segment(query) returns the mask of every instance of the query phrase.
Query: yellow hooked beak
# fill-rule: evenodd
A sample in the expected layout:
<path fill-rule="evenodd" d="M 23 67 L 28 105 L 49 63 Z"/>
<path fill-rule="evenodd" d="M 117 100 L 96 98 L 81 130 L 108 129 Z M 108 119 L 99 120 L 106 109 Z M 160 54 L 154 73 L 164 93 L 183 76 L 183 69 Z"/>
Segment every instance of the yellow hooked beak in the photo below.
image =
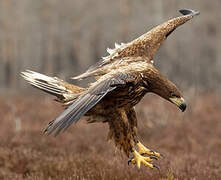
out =
<path fill-rule="evenodd" d="M 171 102 L 180 108 L 182 112 L 184 112 L 186 108 L 186 104 L 185 100 L 181 97 L 182 98 L 175 97 L 171 97 L 173 98 L 169 98 Z"/>

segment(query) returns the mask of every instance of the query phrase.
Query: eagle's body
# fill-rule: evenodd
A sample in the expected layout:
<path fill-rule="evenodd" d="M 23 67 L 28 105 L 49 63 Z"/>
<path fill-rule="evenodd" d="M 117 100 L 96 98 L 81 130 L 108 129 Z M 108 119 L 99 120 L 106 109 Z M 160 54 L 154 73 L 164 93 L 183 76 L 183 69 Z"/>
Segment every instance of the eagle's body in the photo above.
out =
<path fill-rule="evenodd" d="M 88 116 L 88 122 L 108 122 L 110 129 L 108 138 L 114 140 L 116 146 L 124 151 L 127 156 L 134 154 L 131 159 L 132 163 L 137 163 L 139 168 L 141 162 L 146 166 L 153 168 L 155 166 L 149 163 L 155 156 L 159 158 L 160 154 L 149 150 L 140 143 L 137 137 L 137 120 L 134 106 L 143 98 L 146 93 L 150 92 L 154 93 L 175 104 L 183 111 L 186 107 L 185 102 L 176 86 L 160 73 L 153 65 L 153 57 L 156 52 L 164 40 L 179 26 L 189 20 L 199 13 L 191 10 L 181 10 L 182 16 L 170 20 L 156 27 L 147 33 L 129 43 L 119 45 L 115 43 L 115 49 L 107 49 L 110 55 L 106 57 L 90 68 L 84 73 L 73 79 L 81 79 L 93 76 L 97 80 L 90 84 L 88 88 L 82 88 L 65 82 L 57 78 L 50 77 L 31 71 L 22 72 L 22 75 L 29 83 L 36 87 L 56 96 L 56 100 L 65 104 L 67 108 L 58 118 L 51 122 L 45 130 L 46 134 L 50 134 L 56 129 L 56 136 L 62 131 L 66 130 L 73 122 L 77 123 L 82 116 Z M 141 156 L 144 154 L 150 155 L 150 157 Z M 136 150 L 136 145 L 139 149 L 139 154 Z"/>

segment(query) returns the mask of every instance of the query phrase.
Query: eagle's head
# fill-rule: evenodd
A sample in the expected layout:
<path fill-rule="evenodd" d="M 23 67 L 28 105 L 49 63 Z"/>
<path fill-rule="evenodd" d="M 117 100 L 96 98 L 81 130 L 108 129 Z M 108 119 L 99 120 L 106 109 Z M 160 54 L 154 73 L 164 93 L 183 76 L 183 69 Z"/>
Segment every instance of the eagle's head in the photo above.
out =
<path fill-rule="evenodd" d="M 152 67 L 145 79 L 145 80 L 147 86 L 148 92 L 151 92 L 158 95 L 172 103 L 176 105 L 183 113 L 186 109 L 186 103 L 181 93 L 178 89 L 175 84 L 170 81 L 164 76 L 156 69 L 153 67 Z"/>

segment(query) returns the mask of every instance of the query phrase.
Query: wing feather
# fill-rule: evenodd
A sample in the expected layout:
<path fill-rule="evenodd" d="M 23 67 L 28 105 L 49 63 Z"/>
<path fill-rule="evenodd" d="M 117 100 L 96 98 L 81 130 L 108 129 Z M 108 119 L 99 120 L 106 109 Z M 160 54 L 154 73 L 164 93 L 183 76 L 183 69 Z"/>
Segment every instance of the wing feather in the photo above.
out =
<path fill-rule="evenodd" d="M 134 77 L 130 75 L 121 73 L 115 76 L 105 80 L 101 81 L 100 83 L 96 84 L 90 88 L 83 94 L 71 105 L 57 118 L 52 122 L 50 123 L 49 124 L 45 131 L 47 134 L 51 134 L 56 128 L 57 130 L 54 136 L 57 136 L 62 130 L 65 131 L 73 122 L 77 123 L 82 116 L 83 116 L 92 108 L 108 93 L 112 91 L 120 85 L 123 85 L 130 80 L 130 81 L 135 78 Z"/>

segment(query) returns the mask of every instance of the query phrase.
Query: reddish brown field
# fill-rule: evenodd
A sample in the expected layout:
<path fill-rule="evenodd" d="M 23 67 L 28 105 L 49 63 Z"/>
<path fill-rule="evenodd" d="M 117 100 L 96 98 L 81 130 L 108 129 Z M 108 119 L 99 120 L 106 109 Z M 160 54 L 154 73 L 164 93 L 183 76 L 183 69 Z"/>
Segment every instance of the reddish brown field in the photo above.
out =
<path fill-rule="evenodd" d="M 152 95 L 146 96 L 144 100 L 139 104 L 137 108 L 139 119 L 139 136 L 142 142 L 148 147 L 164 154 L 166 156 L 153 163 L 159 166 L 160 170 L 147 168 L 142 166 L 140 170 L 132 165 L 128 166 L 126 157 L 115 149 L 112 143 L 107 143 L 106 138 L 109 129 L 106 124 L 87 124 L 83 119 L 77 124 L 71 126 L 67 132 L 60 134 L 57 138 L 43 135 L 42 131 L 49 121 L 56 117 L 63 109 L 49 98 L 40 97 L 42 98 L 19 96 L 12 96 L 8 99 L 3 96 L 0 97 L 0 113 L 1 117 L 0 132 L 0 179 L 59 179 L 154 179 L 175 179 L 210 180 L 221 179 L 221 97 L 217 95 L 205 95 L 189 96 L 188 108 L 185 113 L 181 113 L 175 106 L 164 101 L 160 98 Z"/>

